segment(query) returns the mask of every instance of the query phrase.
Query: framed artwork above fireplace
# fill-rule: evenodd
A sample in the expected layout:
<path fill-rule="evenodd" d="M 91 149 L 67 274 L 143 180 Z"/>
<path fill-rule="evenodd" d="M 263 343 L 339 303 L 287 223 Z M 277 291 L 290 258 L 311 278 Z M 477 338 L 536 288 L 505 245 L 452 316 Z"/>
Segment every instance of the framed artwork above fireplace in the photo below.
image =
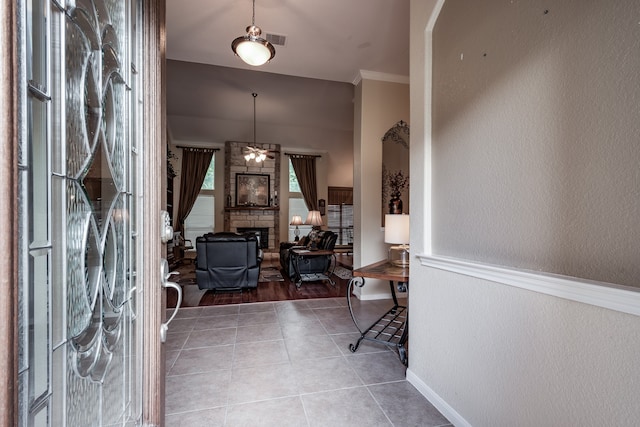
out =
<path fill-rule="evenodd" d="M 236 192 L 236 206 L 266 207 L 270 206 L 270 176 L 263 174 L 248 174 L 238 173 L 235 176 Z"/>

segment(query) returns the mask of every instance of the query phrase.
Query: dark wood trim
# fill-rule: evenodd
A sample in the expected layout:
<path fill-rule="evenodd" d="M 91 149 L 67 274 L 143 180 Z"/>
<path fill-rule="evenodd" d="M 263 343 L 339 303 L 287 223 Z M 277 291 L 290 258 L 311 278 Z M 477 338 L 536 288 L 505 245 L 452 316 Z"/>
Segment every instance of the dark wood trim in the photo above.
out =
<path fill-rule="evenodd" d="M 284 154 L 287 156 L 289 156 L 301 158 L 319 158 L 323 157 L 321 155 L 313 154 L 309 154 L 293 153 L 289 153 L 285 152 Z"/>
<path fill-rule="evenodd" d="M 142 86 L 144 94 L 144 136 L 142 153 L 143 195 L 141 214 L 144 212 L 142 259 L 145 261 L 142 267 L 143 286 L 141 298 L 143 302 L 143 426 L 159 426 L 164 424 L 165 374 L 164 347 L 160 341 L 159 329 L 165 314 L 166 299 L 160 283 L 160 261 L 164 255 L 165 248 L 160 241 L 161 220 L 160 213 L 166 193 L 166 66 L 166 7 L 165 0 L 143 0 L 143 30 L 142 65 L 143 71 Z"/>
<path fill-rule="evenodd" d="M 234 207 L 225 207 L 224 210 L 227 211 L 246 211 L 244 210 L 251 211 L 279 211 L 281 207 L 277 206 L 261 207 L 241 206 L 238 206 Z"/>
<path fill-rule="evenodd" d="M 0 226 L 3 231 L 4 238 L 0 240 L 0 250 L 3 255 L 0 259 L 0 291 L 2 295 L 0 299 L 0 342 L 3 343 L 0 355 L 0 425 L 11 426 L 18 425 L 18 345 L 17 338 L 18 322 L 17 318 L 18 296 L 18 214 L 17 209 L 18 179 L 18 107 L 20 98 L 18 92 L 18 71 L 19 67 L 17 53 L 18 40 L 17 15 L 17 2 L 7 1 L 0 4 L 0 22 L 4 23 L 0 29 L 0 104 L 3 113 L 0 118 L 0 134 L 2 138 L 0 145 L 0 190 L 2 194 L 0 201 Z"/>

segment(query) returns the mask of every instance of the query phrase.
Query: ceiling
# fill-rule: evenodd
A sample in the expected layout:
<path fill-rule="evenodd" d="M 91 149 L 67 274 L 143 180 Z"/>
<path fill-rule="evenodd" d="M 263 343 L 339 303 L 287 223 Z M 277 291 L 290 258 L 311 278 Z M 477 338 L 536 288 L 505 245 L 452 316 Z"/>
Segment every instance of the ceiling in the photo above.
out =
<path fill-rule="evenodd" d="M 257 104 L 258 121 L 265 122 L 261 126 L 288 121 L 312 128 L 329 126 L 340 130 L 353 129 L 353 85 L 364 71 L 377 78 L 393 80 L 409 77 L 409 0 L 256 0 L 255 23 L 266 34 L 286 36 L 285 46 L 277 46 L 275 58 L 261 67 L 246 66 L 231 50 L 231 40 L 244 35 L 252 17 L 252 0 L 167 0 L 167 108 L 169 125 L 175 139 L 222 142 L 226 140 L 246 140 L 247 134 L 240 134 L 253 119 L 252 91 L 258 93 Z M 231 123 L 235 121 L 239 126 L 220 126 L 220 122 Z"/>

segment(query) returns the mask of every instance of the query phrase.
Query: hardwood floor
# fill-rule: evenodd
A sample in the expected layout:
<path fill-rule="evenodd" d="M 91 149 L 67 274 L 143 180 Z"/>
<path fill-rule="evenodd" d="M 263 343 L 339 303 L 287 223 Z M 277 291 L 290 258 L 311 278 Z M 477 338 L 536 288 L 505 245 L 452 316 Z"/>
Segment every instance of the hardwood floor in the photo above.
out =
<path fill-rule="evenodd" d="M 183 291 L 182 307 L 191 307 L 275 301 L 295 300 L 304 299 L 345 297 L 349 279 L 342 279 L 334 275 L 335 287 L 326 281 L 304 282 L 299 289 L 285 276 L 283 281 L 260 282 L 256 289 L 233 292 L 219 292 L 199 290 L 195 280 L 195 264 L 188 263 L 181 266 L 176 269 L 180 274 L 171 278 L 180 285 Z M 278 257 L 266 257 L 262 264 L 262 269 L 275 268 L 279 270 L 280 267 Z M 177 293 L 169 288 L 167 292 L 167 308 L 176 307 Z M 352 256 L 338 255 L 338 265 L 349 268 L 352 264 Z"/>

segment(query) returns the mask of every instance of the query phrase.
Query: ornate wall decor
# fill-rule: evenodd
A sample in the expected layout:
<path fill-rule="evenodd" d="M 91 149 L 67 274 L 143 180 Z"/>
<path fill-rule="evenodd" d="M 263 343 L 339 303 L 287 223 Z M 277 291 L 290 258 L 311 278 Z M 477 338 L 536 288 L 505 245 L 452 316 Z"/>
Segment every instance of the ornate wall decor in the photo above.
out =
<path fill-rule="evenodd" d="M 382 179 L 382 201 L 381 222 L 384 227 L 384 215 L 388 213 L 393 214 L 409 213 L 409 138 L 410 134 L 408 124 L 401 120 L 386 132 L 382 139 L 383 148 Z"/>

